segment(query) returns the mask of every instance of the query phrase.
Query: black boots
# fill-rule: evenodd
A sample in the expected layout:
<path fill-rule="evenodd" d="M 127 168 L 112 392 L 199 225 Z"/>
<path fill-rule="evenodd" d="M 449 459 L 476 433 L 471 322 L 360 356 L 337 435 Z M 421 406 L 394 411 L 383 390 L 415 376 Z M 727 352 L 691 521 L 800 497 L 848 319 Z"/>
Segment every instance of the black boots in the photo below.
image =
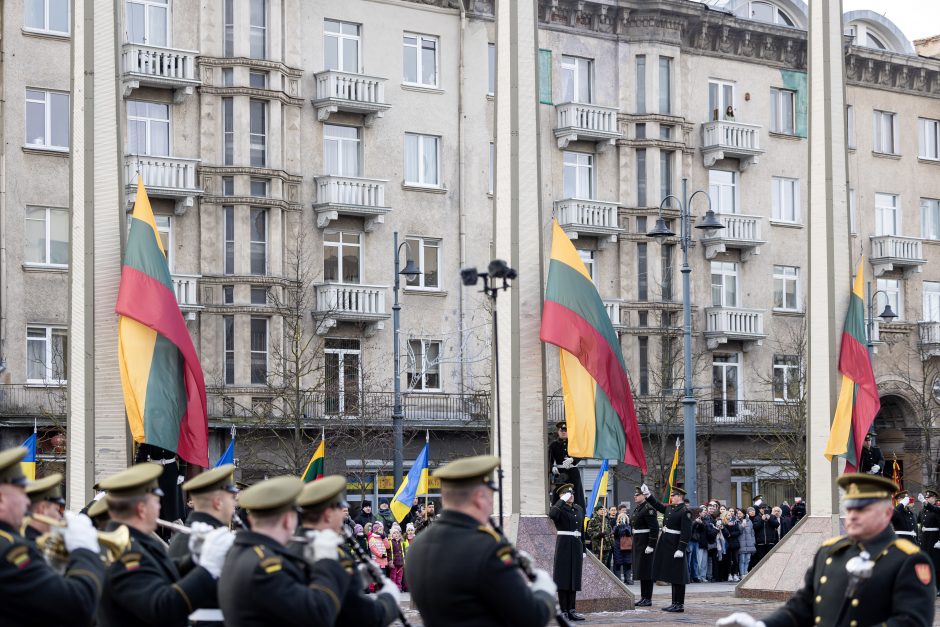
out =
<path fill-rule="evenodd" d="M 652 605 L 651 599 L 645 598 L 641 598 L 640 600 L 635 603 L 635 607 L 648 607 Z"/>
<path fill-rule="evenodd" d="M 587 619 L 584 616 L 574 610 L 569 610 L 567 613 L 567 619 L 574 621 L 583 621 Z"/>
<path fill-rule="evenodd" d="M 684 613 L 684 604 L 673 604 L 669 606 L 662 608 L 661 607 L 662 611 L 674 613 Z"/>

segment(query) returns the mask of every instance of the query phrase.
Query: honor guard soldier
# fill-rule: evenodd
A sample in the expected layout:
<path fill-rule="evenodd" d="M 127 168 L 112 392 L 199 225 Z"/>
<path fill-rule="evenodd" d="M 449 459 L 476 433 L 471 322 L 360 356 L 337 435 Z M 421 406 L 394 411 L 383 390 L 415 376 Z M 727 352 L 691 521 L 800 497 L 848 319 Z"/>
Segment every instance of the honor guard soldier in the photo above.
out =
<path fill-rule="evenodd" d="M 553 572 L 553 579 L 558 589 L 558 596 L 561 610 L 569 620 L 580 621 L 586 618 L 575 610 L 577 593 L 581 588 L 581 583 L 584 549 L 581 531 L 583 527 L 584 512 L 576 502 L 573 492 L 574 487 L 570 482 L 556 488 L 557 500 L 550 509 L 549 516 L 555 525 L 557 533 Z"/>
<path fill-rule="evenodd" d="M 907 490 L 902 490 L 895 495 L 896 505 L 891 519 L 891 523 L 897 535 L 917 544 L 916 518 L 912 510 L 912 500 Z"/>
<path fill-rule="evenodd" d="M 685 504 L 684 499 L 686 493 L 682 488 L 672 487 L 669 507 L 659 503 L 644 484 L 641 489 L 651 506 L 664 514 L 662 533 L 656 546 L 653 558 L 653 579 L 672 583 L 672 604 L 661 609 L 667 612 L 684 612 L 684 604 L 685 588 L 690 579 L 686 558 L 686 552 L 692 529 L 692 513 Z"/>
<path fill-rule="evenodd" d="M 573 487 L 574 503 L 580 507 L 582 511 L 586 511 L 586 505 L 580 470 L 577 466 L 583 459 L 569 456 L 568 451 L 568 437 L 566 420 L 556 423 L 557 439 L 549 444 L 548 453 L 552 483 L 555 485 L 567 483 L 571 483 Z M 554 491 L 557 495 L 557 487 Z"/>
<path fill-rule="evenodd" d="M 499 464 L 499 458 L 486 455 L 459 459 L 436 470 L 433 475 L 441 480 L 443 510 L 433 525 L 416 538 L 409 550 L 405 565 L 406 577 L 412 598 L 426 627 L 544 627 L 555 612 L 555 587 L 546 571 L 536 569 L 532 574 L 534 582 L 527 581 L 514 546 L 490 523 L 497 487 L 492 480 L 493 471 Z"/>
<path fill-rule="evenodd" d="M 640 580 L 640 600 L 634 604 L 638 607 L 651 606 L 654 583 L 653 574 L 653 559 L 655 547 L 658 540 L 660 527 L 657 512 L 647 500 L 640 487 L 636 487 L 634 500 L 637 505 L 633 510 L 631 517 L 633 528 L 632 566 L 635 579 Z"/>
<path fill-rule="evenodd" d="M 924 495 L 918 495 L 918 500 L 923 504 L 921 523 L 921 546 L 931 560 L 934 567 L 935 573 L 940 565 L 940 532 L 940 509 L 937 505 L 938 492 L 936 488 L 931 487 L 924 490 Z"/>
<path fill-rule="evenodd" d="M 29 518 L 28 523 L 24 528 L 23 536 L 28 540 L 35 543 L 36 539 L 43 534 L 51 532 L 50 524 L 31 518 L 34 514 L 57 520 L 62 520 L 65 503 L 61 493 L 61 483 L 64 476 L 60 473 L 54 473 L 46 477 L 30 482 L 26 489 L 26 493 L 30 498 Z"/>
<path fill-rule="evenodd" d="M 164 468 L 153 463 L 141 463 L 102 480 L 98 487 L 105 491 L 110 519 L 107 528 L 112 531 L 124 524 L 129 530 L 130 544 L 123 554 L 108 567 L 97 622 L 103 627 L 125 627 L 129 625 L 149 625 L 162 627 L 187 625 L 187 618 L 194 610 L 215 605 L 216 585 L 225 555 L 233 539 L 230 530 L 220 528 L 206 535 L 198 559 L 199 565 L 183 577 L 171 558 L 167 555 L 165 545 L 154 535 L 160 512 L 160 497 L 164 495 L 157 482 Z"/>
<path fill-rule="evenodd" d="M 398 617 L 400 590 L 387 576 L 375 584 L 381 588 L 377 594 L 367 595 L 354 558 L 345 546 L 339 546 L 339 563 L 346 571 L 350 580 L 346 594 L 341 599 L 341 609 L 335 623 L 336 626 L 364 627 L 386 627 Z M 341 535 L 345 515 L 343 509 L 346 505 L 342 497 L 346 486 L 346 480 L 344 476 L 333 475 L 305 484 L 296 502 L 300 509 L 301 531 L 311 538 L 320 531 L 329 530 Z M 292 542 L 288 547 L 296 556 L 303 557 L 306 543 Z"/>
<path fill-rule="evenodd" d="M 781 608 L 760 622 L 745 613 L 737 613 L 716 622 L 721 627 L 785 627 L 819 625 L 830 627 L 853 627 L 857 625 L 904 625 L 927 627 L 933 624 L 935 609 L 935 576 L 927 555 L 906 538 L 897 538 L 890 523 L 893 510 L 890 497 L 899 489 L 894 482 L 882 476 L 863 473 L 851 473 L 839 477 L 838 484 L 844 491 L 842 498 L 846 512 L 844 522 L 847 535 L 824 541 L 806 574 L 803 587 Z"/>
<path fill-rule="evenodd" d="M 234 544 L 227 557 L 219 586 L 219 600 L 227 627 L 258 627 L 272 625 L 283 627 L 321 625 L 334 625 L 351 582 L 350 574 L 340 565 L 338 548 L 342 540 L 333 531 L 321 531 L 310 541 L 311 564 L 290 552 L 287 547 L 298 525 L 296 502 L 305 484 L 297 477 L 283 476 L 260 482 L 241 492 L 238 497 L 239 505 L 247 511 L 251 530 L 238 531 Z"/>
<path fill-rule="evenodd" d="M 56 528 L 55 532 L 61 535 L 69 555 L 64 575 L 57 573 L 46 561 L 35 545 L 18 534 L 29 503 L 25 490 L 28 483 L 19 463 L 26 455 L 27 449 L 20 447 L 0 452 L 0 616 L 0 624 L 11 627 L 74 625 L 86 625 L 92 623 L 98 603 L 105 569 L 100 558 L 96 531 L 87 517 L 71 513 L 66 516 L 67 527 Z"/>

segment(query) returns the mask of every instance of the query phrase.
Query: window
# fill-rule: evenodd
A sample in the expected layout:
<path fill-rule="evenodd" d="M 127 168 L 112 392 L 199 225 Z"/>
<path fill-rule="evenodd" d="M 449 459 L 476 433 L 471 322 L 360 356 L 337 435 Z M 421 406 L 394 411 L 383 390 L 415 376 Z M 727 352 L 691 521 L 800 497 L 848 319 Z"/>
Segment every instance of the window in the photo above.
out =
<path fill-rule="evenodd" d="M 771 131 L 778 133 L 790 135 L 795 134 L 795 112 L 796 92 L 783 89 L 771 88 Z"/>
<path fill-rule="evenodd" d="M 405 133 L 405 184 L 432 187 L 440 187 L 440 175 L 439 152 L 440 138 L 435 136 Z"/>
<path fill-rule="evenodd" d="M 221 72 L 222 74 L 222 87 L 230 87 L 234 86 L 234 69 L 230 67 L 226 68 L 222 68 Z"/>
<path fill-rule="evenodd" d="M 172 248 L 172 217 L 158 214 L 154 216 L 155 223 L 157 227 L 157 232 L 171 273 L 173 269 Z"/>
<path fill-rule="evenodd" d="M 880 40 L 880 38 L 871 33 L 870 30 L 866 32 L 867 38 L 867 47 L 883 50 L 887 50 L 887 46 Z"/>
<path fill-rule="evenodd" d="M 737 264 L 733 262 L 723 262 L 711 261 L 711 268 L 712 294 L 712 306 L 716 307 L 733 308 L 738 307 L 737 290 Z"/>
<path fill-rule="evenodd" d="M 564 198 L 589 199 L 594 199 L 594 171 L 593 167 L 594 155 L 585 153 L 567 151 L 563 152 L 563 174 Z"/>
<path fill-rule="evenodd" d="M 919 134 L 919 150 L 918 154 L 921 159 L 940 160 L 940 120 L 919 118 L 918 122 Z"/>
<path fill-rule="evenodd" d="M 850 234 L 858 234 L 858 220 L 857 209 L 856 192 L 853 188 L 848 190 L 849 216 L 849 222 Z"/>
<path fill-rule="evenodd" d="M 222 196 L 230 196 L 234 195 L 234 176 L 222 176 Z"/>
<path fill-rule="evenodd" d="M 268 318 L 251 318 L 250 325 L 251 369 L 251 384 L 267 384 L 268 366 Z"/>
<path fill-rule="evenodd" d="M 880 314 L 884 309 L 886 304 L 890 304 L 892 309 L 897 316 L 896 322 L 904 320 L 903 307 L 903 296 L 901 280 L 895 279 L 877 279 L 876 284 L 876 298 L 875 315 Z"/>
<path fill-rule="evenodd" d="M 712 203 L 712 207 L 716 213 L 723 214 L 734 214 L 738 213 L 737 202 L 737 172 L 720 170 L 709 170 L 709 193 Z"/>
<path fill-rule="evenodd" d="M 585 58 L 563 55 L 561 60 L 562 80 L 562 91 L 561 102 L 568 102 L 589 103 L 593 102 L 593 87 L 592 83 L 593 61 Z"/>
<path fill-rule="evenodd" d="M 234 165 L 234 124 L 233 97 L 222 98 L 222 115 L 223 137 L 223 165 Z"/>
<path fill-rule="evenodd" d="M 70 231 L 68 210 L 40 207 L 27 207 L 25 211 L 24 257 L 25 263 L 64 267 L 67 267 L 69 258 L 69 235 Z"/>
<path fill-rule="evenodd" d="M 672 58 L 660 56 L 659 59 L 659 113 L 664 114 L 671 114 L 671 68 Z"/>
<path fill-rule="evenodd" d="M 740 392 L 740 362 L 738 353 L 715 353 L 713 357 L 713 410 L 715 418 L 733 418 L 737 416 L 737 402 Z"/>
<path fill-rule="evenodd" d="M 539 104 L 553 104 L 552 97 L 552 76 L 553 66 L 551 58 L 552 54 L 552 50 L 539 49 L 538 54 L 538 76 Z"/>
<path fill-rule="evenodd" d="M 327 19 L 324 23 L 324 61 L 326 70 L 336 70 L 351 73 L 360 73 L 360 56 L 361 44 L 359 24 Z"/>
<path fill-rule="evenodd" d="M 223 299 L 223 304 L 234 304 L 234 285 L 222 285 Z"/>
<path fill-rule="evenodd" d="M 637 326 L 643 328 L 647 328 L 649 325 L 649 311 L 637 311 Z"/>
<path fill-rule="evenodd" d="M 643 55 L 636 55 L 636 113 L 642 114 L 646 112 L 646 57 Z"/>
<path fill-rule="evenodd" d="M 636 168 L 637 190 L 637 207 L 647 207 L 647 180 L 646 149 L 636 149 Z"/>
<path fill-rule="evenodd" d="M 649 338 L 644 336 L 637 337 L 639 353 L 638 357 L 639 375 L 639 393 L 642 397 L 650 394 L 649 383 Z"/>
<path fill-rule="evenodd" d="M 26 89 L 26 145 L 40 147 L 51 147 L 59 149 L 67 149 L 69 145 L 69 93 L 61 92 Z"/>
<path fill-rule="evenodd" d="M 635 126 L 635 135 L 636 139 L 646 139 L 647 135 L 646 123 L 637 123 Z"/>
<path fill-rule="evenodd" d="M 234 385 L 235 381 L 235 363 L 234 316 L 223 316 L 223 350 L 224 354 L 223 369 L 224 383 L 227 385 Z"/>
<path fill-rule="evenodd" d="M 895 113 L 883 111 L 875 110 L 873 114 L 873 151 L 878 153 L 891 154 L 898 154 L 897 131 L 897 117 Z"/>
<path fill-rule="evenodd" d="M 496 81 L 496 43 L 488 43 L 488 88 L 487 95 L 495 95 Z"/>
<path fill-rule="evenodd" d="M 28 326 L 27 331 L 27 344 L 26 348 L 27 368 L 27 383 L 65 384 L 67 378 L 68 337 L 66 329 L 62 328 L 43 326 Z"/>
<path fill-rule="evenodd" d="M 267 11 L 266 0 L 250 0 L 250 16 L 249 32 L 250 54 L 250 58 L 262 59 L 266 58 Z"/>
<path fill-rule="evenodd" d="M 327 174 L 336 176 L 357 177 L 361 176 L 360 157 L 360 128 L 327 124 L 324 127 L 324 161 Z"/>
<path fill-rule="evenodd" d="M 268 103 L 265 101 L 252 99 L 250 102 L 250 165 L 254 167 L 264 167 L 267 165 L 266 154 L 266 135 L 267 127 L 266 123 Z"/>
<path fill-rule="evenodd" d="M 647 233 L 647 216 L 636 216 L 636 233 L 644 235 Z"/>
<path fill-rule="evenodd" d="M 441 243 L 439 239 L 419 238 L 407 238 L 406 255 L 406 263 L 412 260 L 421 273 L 415 277 L 407 279 L 408 287 L 418 289 L 440 289 L 439 275 L 440 261 L 440 249 Z"/>
<path fill-rule="evenodd" d="M 669 125 L 660 124 L 660 139 L 667 140 L 672 140 L 673 136 L 673 126 Z"/>
<path fill-rule="evenodd" d="M 166 104 L 129 100 L 127 104 L 129 153 L 133 155 L 170 156 L 170 133 L 169 106 Z"/>
<path fill-rule="evenodd" d="M 260 305 L 268 305 L 268 287 L 251 287 L 250 294 L 250 300 L 251 304 Z"/>
<path fill-rule="evenodd" d="M 799 180 L 795 179 L 779 177 L 772 177 L 772 219 L 783 222 L 797 223 L 801 220 L 800 203 L 800 195 Z"/>
<path fill-rule="evenodd" d="M 798 355 L 773 355 L 773 392 L 775 401 L 791 402 L 798 401 L 801 395 L 800 359 Z"/>
<path fill-rule="evenodd" d="M 26 29 L 65 34 L 69 34 L 69 0 L 26 0 L 24 25 Z"/>
<path fill-rule="evenodd" d="M 495 142 L 489 142 L 489 153 L 488 176 L 488 194 L 492 195 L 494 193 L 495 183 Z"/>
<path fill-rule="evenodd" d="M 160 47 L 167 47 L 169 23 L 168 17 L 169 9 L 169 0 L 127 0 L 126 9 L 126 22 L 127 36 L 130 43 L 142 44 Z"/>
<path fill-rule="evenodd" d="M 588 275 L 592 281 L 596 282 L 595 267 L 595 251 L 582 249 L 577 249 L 578 254 L 588 273 Z"/>
<path fill-rule="evenodd" d="M 325 372 L 324 381 L 326 390 L 325 407 L 326 414 L 358 415 L 361 390 L 361 374 L 360 363 L 361 353 L 359 340 L 354 339 L 326 338 L 325 343 Z"/>
<path fill-rule="evenodd" d="M 854 150 L 857 146 L 856 137 L 855 110 L 853 105 L 846 105 L 846 125 L 847 147 Z"/>
<path fill-rule="evenodd" d="M 250 184 L 250 192 L 251 196 L 260 197 L 267 197 L 269 193 L 269 180 L 265 179 L 251 179 Z"/>
<path fill-rule="evenodd" d="M 708 120 L 721 120 L 726 118 L 729 106 L 734 112 L 734 83 L 726 81 L 713 79 L 709 81 L 709 89 Z"/>
<path fill-rule="evenodd" d="M 269 75 L 268 72 L 260 71 L 249 71 L 249 87 L 260 89 L 268 89 L 268 79 Z"/>
<path fill-rule="evenodd" d="M 224 234 L 224 248 L 223 253 L 224 259 L 223 263 L 224 269 L 224 274 L 231 275 L 235 273 L 234 262 L 234 253 L 235 249 L 234 234 L 234 207 L 230 206 L 223 206 Z"/>
<path fill-rule="evenodd" d="M 408 376 L 409 380 L 408 387 L 415 390 L 437 390 L 441 389 L 440 370 L 440 355 L 441 345 L 439 341 L 425 340 L 409 340 L 409 349 L 410 355 Z"/>
<path fill-rule="evenodd" d="M 899 199 L 897 194 L 875 193 L 875 233 L 877 236 L 886 235 L 898 235 L 900 226 Z"/>
<path fill-rule="evenodd" d="M 665 199 L 673 193 L 673 189 L 672 185 L 673 179 L 673 171 L 674 151 L 670 151 L 660 150 L 660 195 L 661 199 Z M 673 201 L 671 199 L 668 206 L 672 206 Z"/>
<path fill-rule="evenodd" d="M 352 232 L 324 232 L 324 278 L 325 282 L 357 284 L 361 282 L 361 234 Z"/>
<path fill-rule="evenodd" d="M 923 293 L 923 315 L 922 320 L 926 322 L 940 322 L 940 282 L 923 281 L 922 285 Z"/>
<path fill-rule="evenodd" d="M 799 268 L 790 266 L 784 266 L 774 265 L 774 308 L 781 310 L 795 311 L 799 308 L 798 304 L 799 284 Z"/>
<path fill-rule="evenodd" d="M 234 4 L 235 0 L 223 0 L 223 57 L 230 58 L 234 57 Z"/>
<path fill-rule="evenodd" d="M 250 272 L 254 275 L 265 275 L 267 268 L 267 209 L 252 207 L 250 213 Z"/>
<path fill-rule="evenodd" d="M 404 70 L 403 83 L 410 84 L 432 87 L 438 87 L 438 37 L 405 33 L 403 37 L 403 66 Z"/>
<path fill-rule="evenodd" d="M 648 300 L 648 261 L 647 257 L 648 247 L 647 243 L 640 241 L 637 245 L 637 298 L 640 302 Z"/>
<path fill-rule="evenodd" d="M 675 246 L 674 244 L 664 244 L 660 246 L 661 252 L 661 274 L 662 278 L 661 299 L 664 301 L 673 301 L 673 261 Z"/>
<path fill-rule="evenodd" d="M 925 239 L 936 240 L 940 240 L 940 199 L 920 198 L 921 210 L 921 237 Z"/>
<path fill-rule="evenodd" d="M 783 11 L 770 2 L 762 1 L 754 1 L 749 3 L 749 15 L 752 20 L 774 24 L 788 26 L 794 26 L 792 19 Z"/>

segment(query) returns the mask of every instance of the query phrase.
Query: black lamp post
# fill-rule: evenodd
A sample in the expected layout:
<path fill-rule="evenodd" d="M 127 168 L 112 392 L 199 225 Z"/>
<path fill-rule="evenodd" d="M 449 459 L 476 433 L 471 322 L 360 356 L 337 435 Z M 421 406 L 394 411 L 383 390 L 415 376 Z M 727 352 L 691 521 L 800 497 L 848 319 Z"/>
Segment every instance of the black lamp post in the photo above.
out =
<path fill-rule="evenodd" d="M 393 332 L 394 375 L 394 403 L 392 416 L 394 457 L 393 467 L 395 490 L 401 485 L 403 474 L 403 411 L 401 395 L 400 344 L 399 334 L 401 306 L 399 302 L 400 276 L 404 275 L 409 281 L 422 273 L 414 264 L 413 260 L 406 257 L 406 265 L 404 269 L 400 269 L 400 256 L 401 248 L 405 247 L 407 252 L 407 241 L 398 244 L 398 231 L 393 233 L 394 267 Z"/>

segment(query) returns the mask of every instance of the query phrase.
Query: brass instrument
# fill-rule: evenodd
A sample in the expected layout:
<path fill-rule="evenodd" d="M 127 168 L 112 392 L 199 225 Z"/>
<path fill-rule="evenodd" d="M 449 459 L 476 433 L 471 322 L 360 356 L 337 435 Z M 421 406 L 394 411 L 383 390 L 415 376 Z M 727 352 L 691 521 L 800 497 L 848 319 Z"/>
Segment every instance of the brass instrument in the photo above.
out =
<path fill-rule="evenodd" d="M 36 540 L 36 545 L 43 554 L 50 566 L 61 572 L 65 570 L 69 555 L 62 536 L 50 531 L 39 536 Z M 110 564 L 119 558 L 129 546 L 131 541 L 128 528 L 123 525 L 113 531 L 107 532 L 97 531 L 97 539 L 103 550 L 103 557 L 106 563 Z M 66 527 L 68 523 L 40 514 L 34 514 L 26 518 L 54 527 Z"/>
<path fill-rule="evenodd" d="M 193 532 L 191 528 L 181 524 L 160 519 L 155 522 L 160 526 L 185 535 L 191 535 Z M 305 536 L 292 536 L 289 541 L 302 544 L 306 544 L 310 542 L 312 538 Z M 248 529 L 240 519 L 235 519 L 236 524 L 242 525 L 242 529 Z"/>

